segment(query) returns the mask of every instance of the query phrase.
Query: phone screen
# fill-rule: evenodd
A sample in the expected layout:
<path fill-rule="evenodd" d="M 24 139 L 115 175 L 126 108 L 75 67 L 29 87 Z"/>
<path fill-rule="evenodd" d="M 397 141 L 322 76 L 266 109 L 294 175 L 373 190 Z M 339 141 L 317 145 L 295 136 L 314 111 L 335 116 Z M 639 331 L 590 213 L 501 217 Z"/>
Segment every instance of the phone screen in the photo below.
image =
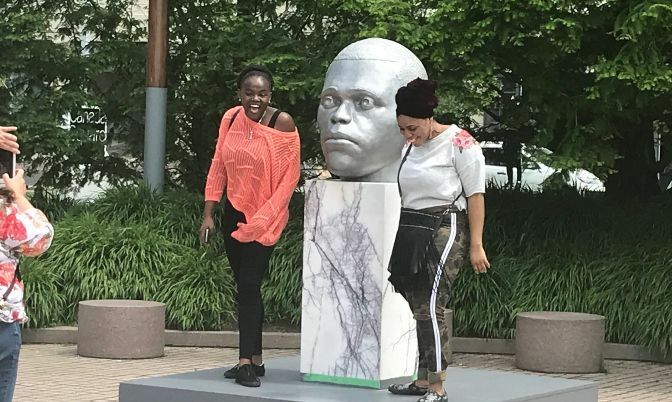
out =
<path fill-rule="evenodd" d="M 0 176 L 6 173 L 11 177 L 15 177 L 14 176 L 16 169 L 16 156 L 14 153 L 4 150 L 0 149 Z"/>

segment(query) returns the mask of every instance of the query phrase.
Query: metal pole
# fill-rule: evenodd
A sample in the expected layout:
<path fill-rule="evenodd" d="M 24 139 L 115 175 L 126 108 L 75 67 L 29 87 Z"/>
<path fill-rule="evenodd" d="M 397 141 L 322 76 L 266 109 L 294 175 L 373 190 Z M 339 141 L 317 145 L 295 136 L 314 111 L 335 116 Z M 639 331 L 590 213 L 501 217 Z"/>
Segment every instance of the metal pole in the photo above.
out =
<path fill-rule="evenodd" d="M 167 0 L 149 0 L 148 42 L 147 63 L 147 74 L 145 126 L 144 161 L 144 179 L 147 186 L 159 193 L 163 191 L 165 164 L 165 142 L 167 97 L 166 80 L 166 63 L 168 42 L 167 37 L 168 26 L 167 5 Z"/>

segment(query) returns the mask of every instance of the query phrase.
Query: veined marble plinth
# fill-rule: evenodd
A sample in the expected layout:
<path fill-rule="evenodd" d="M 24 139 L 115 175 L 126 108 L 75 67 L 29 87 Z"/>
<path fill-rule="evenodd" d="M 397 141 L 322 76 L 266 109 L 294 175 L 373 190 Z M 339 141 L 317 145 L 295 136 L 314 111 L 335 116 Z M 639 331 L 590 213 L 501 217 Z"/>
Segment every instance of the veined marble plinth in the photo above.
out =
<path fill-rule="evenodd" d="M 395 293 L 388 281 L 388 266 L 399 220 L 400 201 L 396 184 L 314 180 L 306 183 L 304 233 L 301 351 L 301 371 L 305 380 L 381 388 L 392 382 L 409 380 L 414 375 L 417 361 L 417 345 L 414 321 L 408 305 L 401 295 Z"/>

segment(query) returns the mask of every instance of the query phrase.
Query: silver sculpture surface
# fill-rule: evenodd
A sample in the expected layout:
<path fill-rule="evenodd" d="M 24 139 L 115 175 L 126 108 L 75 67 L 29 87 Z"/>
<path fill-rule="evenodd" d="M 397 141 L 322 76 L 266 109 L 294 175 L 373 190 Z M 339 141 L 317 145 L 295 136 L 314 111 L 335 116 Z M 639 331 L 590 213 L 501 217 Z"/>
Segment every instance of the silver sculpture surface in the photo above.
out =
<path fill-rule="evenodd" d="M 395 95 L 398 89 L 417 77 L 427 79 L 427 73 L 422 63 L 410 50 L 396 42 L 379 38 L 369 38 L 352 43 L 344 48 L 331 63 L 326 74 L 317 115 L 322 150 L 325 157 L 328 170 L 344 180 L 368 182 L 396 182 L 404 139 L 400 134 L 397 123 Z"/>

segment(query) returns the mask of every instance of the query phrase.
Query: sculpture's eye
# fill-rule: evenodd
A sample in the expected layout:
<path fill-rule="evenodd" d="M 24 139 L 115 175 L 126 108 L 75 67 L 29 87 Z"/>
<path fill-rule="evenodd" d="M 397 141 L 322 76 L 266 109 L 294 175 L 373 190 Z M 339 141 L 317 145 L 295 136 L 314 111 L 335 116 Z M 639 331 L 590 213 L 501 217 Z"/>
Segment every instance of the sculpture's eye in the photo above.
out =
<path fill-rule="evenodd" d="M 358 102 L 361 109 L 366 110 L 373 108 L 375 104 L 374 99 L 368 96 L 364 96 Z"/>
<path fill-rule="evenodd" d="M 339 103 L 337 99 L 334 96 L 330 95 L 326 95 L 322 97 L 321 101 L 321 105 L 325 108 L 332 108 L 338 105 Z"/>

